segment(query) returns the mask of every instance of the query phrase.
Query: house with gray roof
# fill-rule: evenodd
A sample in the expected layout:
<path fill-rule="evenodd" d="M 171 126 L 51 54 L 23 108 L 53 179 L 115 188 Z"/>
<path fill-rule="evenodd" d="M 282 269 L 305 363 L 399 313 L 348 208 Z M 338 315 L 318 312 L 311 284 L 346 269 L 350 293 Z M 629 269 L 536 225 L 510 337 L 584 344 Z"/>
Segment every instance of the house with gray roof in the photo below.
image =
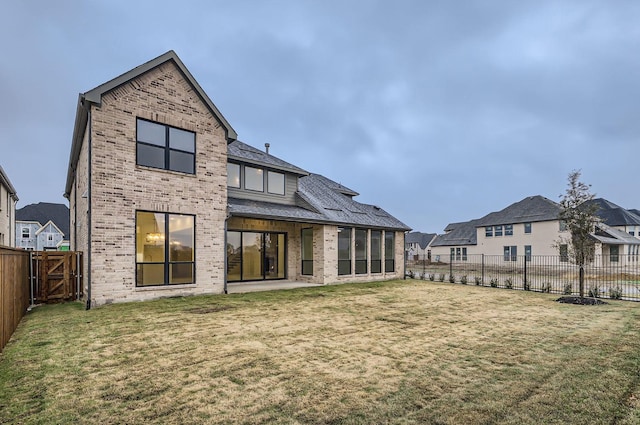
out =
<path fill-rule="evenodd" d="M 620 230 L 632 236 L 640 237 L 640 214 L 631 210 L 626 209 L 614 203 L 602 198 L 598 198 L 585 202 L 586 205 L 597 205 L 596 215 L 601 219 L 603 223 L 612 228 Z"/>
<path fill-rule="evenodd" d="M 567 259 L 569 234 L 559 219 L 561 208 L 559 204 L 545 197 L 537 195 L 525 198 L 499 211 L 490 213 L 481 218 L 464 223 L 455 223 L 448 225 L 443 235 L 438 235 L 431 245 L 432 255 L 443 261 L 479 261 L 480 254 L 500 256 L 507 262 L 517 261 L 518 256 L 559 256 Z M 603 222 L 598 224 L 592 236 L 597 240 L 596 253 L 601 263 L 629 261 L 637 262 L 640 239 L 634 237 L 623 229 L 615 228 Z"/>
<path fill-rule="evenodd" d="M 18 199 L 16 190 L 2 167 L 0 165 L 0 246 L 7 246 L 11 247 L 15 246 L 15 237 L 14 237 L 16 205 L 19 199 Z"/>
<path fill-rule="evenodd" d="M 15 246 L 23 249 L 37 251 L 64 250 L 68 250 L 69 246 L 68 236 L 69 234 L 69 208 L 63 204 L 41 202 L 36 204 L 31 204 L 16 210 L 15 239 Z"/>
<path fill-rule="evenodd" d="M 80 95 L 77 104 L 65 193 L 70 205 L 70 236 L 72 249 L 84 252 L 84 290 L 87 306 L 171 296 L 226 293 L 228 285 L 285 280 L 319 284 L 394 279 L 404 277 L 404 234 L 410 228 L 381 208 L 356 201 L 358 193 L 328 178 L 287 162 L 263 150 L 239 141 L 236 132 L 175 53 L 170 51 Z"/>
<path fill-rule="evenodd" d="M 431 261 L 431 252 L 430 248 L 432 241 L 436 238 L 437 234 L 433 233 L 412 232 L 405 234 L 405 255 L 407 260 L 418 261 L 426 260 Z"/>

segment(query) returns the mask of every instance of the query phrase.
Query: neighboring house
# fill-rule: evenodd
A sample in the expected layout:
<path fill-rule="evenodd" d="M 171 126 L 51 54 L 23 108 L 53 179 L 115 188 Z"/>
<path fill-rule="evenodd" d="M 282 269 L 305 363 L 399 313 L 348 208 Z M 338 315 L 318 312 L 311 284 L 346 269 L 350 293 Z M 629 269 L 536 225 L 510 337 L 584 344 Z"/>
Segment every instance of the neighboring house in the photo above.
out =
<path fill-rule="evenodd" d="M 568 261 L 568 244 L 564 243 L 570 236 L 558 217 L 561 209 L 559 204 L 541 196 L 531 196 L 511 205 L 500 211 L 491 213 L 481 218 L 464 223 L 455 223 L 448 225 L 443 235 L 439 235 L 431 245 L 432 255 L 445 262 L 452 258 L 456 261 L 478 261 L 476 254 L 499 255 L 507 262 L 516 261 L 519 256 L 534 256 L 559 255 Z M 640 239 L 633 237 L 622 230 L 613 228 L 601 222 L 592 236 L 597 240 L 596 253 L 602 264 L 626 262 L 637 262 Z"/>
<path fill-rule="evenodd" d="M 411 232 L 405 235 L 405 247 L 406 259 L 416 261 L 426 260 L 430 261 L 432 260 L 430 247 L 432 242 L 437 235 L 431 233 Z"/>
<path fill-rule="evenodd" d="M 37 204 L 31 204 L 19 209 L 16 211 L 15 238 L 16 247 L 35 251 L 68 250 L 69 243 L 68 239 L 69 231 L 69 208 L 63 204 L 41 202 Z"/>
<path fill-rule="evenodd" d="M 603 198 L 598 198 L 586 202 L 587 205 L 597 205 L 596 215 L 601 219 L 603 223 L 612 228 L 620 230 L 627 233 L 632 236 L 640 237 L 640 215 L 632 210 L 625 209 Z"/>
<path fill-rule="evenodd" d="M 174 52 L 171 51 L 79 96 L 65 193 L 71 208 L 71 249 L 85 252 L 84 278 L 87 306 L 168 296 L 227 292 L 227 282 L 265 281 L 276 279 L 299 280 L 318 284 L 399 278 L 404 275 L 403 254 L 404 232 L 411 229 L 379 208 L 352 200 L 358 193 L 322 176 L 313 174 L 239 141 L 235 132 Z"/>
<path fill-rule="evenodd" d="M 14 237 L 16 204 L 19 200 L 16 191 L 2 167 L 0 165 L 0 246 L 5 246 L 14 247 Z"/>

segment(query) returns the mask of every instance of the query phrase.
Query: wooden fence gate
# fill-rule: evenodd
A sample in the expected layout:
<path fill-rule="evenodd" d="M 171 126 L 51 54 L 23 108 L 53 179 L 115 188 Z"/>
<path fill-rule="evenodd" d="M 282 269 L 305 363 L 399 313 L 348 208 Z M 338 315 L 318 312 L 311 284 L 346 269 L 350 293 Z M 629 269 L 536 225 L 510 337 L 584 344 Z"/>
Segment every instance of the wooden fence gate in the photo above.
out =
<path fill-rule="evenodd" d="M 69 251 L 43 251 L 32 254 L 32 261 L 33 303 L 53 303 L 81 299 L 83 294 L 82 269 L 82 253 Z"/>

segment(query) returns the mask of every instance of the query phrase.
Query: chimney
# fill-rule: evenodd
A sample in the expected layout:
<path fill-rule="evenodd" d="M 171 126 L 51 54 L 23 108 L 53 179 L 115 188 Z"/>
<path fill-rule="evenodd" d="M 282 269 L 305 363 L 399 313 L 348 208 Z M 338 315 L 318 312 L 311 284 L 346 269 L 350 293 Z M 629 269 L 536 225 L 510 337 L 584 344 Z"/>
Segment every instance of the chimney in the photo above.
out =
<path fill-rule="evenodd" d="M 269 143 L 265 143 L 265 150 L 268 155 L 269 153 L 270 144 Z"/>

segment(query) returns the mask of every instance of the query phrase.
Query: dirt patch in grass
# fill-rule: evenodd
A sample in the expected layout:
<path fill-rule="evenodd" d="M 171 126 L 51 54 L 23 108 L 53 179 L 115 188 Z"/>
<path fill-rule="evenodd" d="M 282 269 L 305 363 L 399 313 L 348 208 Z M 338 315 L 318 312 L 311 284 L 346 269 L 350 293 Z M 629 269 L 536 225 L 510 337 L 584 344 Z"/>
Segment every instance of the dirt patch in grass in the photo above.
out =
<path fill-rule="evenodd" d="M 169 299 L 150 302 L 111 305 L 87 311 L 73 304 L 41 307 L 28 314 L 0 358 L 0 423 L 251 423 L 313 424 L 428 423 L 456 424 L 599 423 L 603 422 L 637 423 L 640 364 L 640 314 L 635 303 L 614 303 L 595 309 L 581 309 L 555 302 L 552 295 L 519 291 L 498 291 L 481 287 L 408 281 L 346 285 L 261 293 Z"/>
<path fill-rule="evenodd" d="M 604 305 L 609 304 L 602 300 L 596 298 L 590 297 L 568 296 L 564 296 L 557 299 L 556 301 L 560 303 L 574 304 L 579 305 Z"/>

